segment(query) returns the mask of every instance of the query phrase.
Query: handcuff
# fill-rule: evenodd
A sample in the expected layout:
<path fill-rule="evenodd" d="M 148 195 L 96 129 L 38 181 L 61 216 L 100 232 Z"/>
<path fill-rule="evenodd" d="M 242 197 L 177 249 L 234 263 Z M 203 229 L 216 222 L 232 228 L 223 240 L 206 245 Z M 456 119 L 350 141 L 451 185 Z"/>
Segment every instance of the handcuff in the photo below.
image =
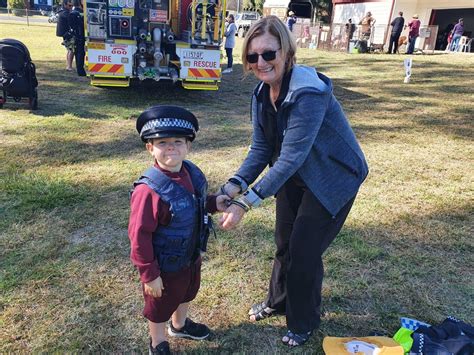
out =
<path fill-rule="evenodd" d="M 247 213 L 252 207 L 256 207 L 261 204 L 262 199 L 252 188 L 248 189 L 248 185 L 245 180 L 237 176 L 233 176 L 223 185 L 221 186 L 220 190 L 221 194 L 226 195 L 232 199 L 226 202 L 228 207 L 233 204 L 239 206 Z M 226 184 L 230 184 L 238 188 L 240 193 L 244 192 L 241 196 L 237 198 L 233 198 L 229 195 L 225 189 Z"/>
<path fill-rule="evenodd" d="M 220 187 L 220 193 L 228 196 L 231 198 L 233 197 L 229 195 L 225 189 L 226 184 L 230 184 L 238 188 L 239 190 L 238 194 L 239 193 L 241 193 L 246 190 L 248 186 L 243 179 L 240 179 L 236 177 L 231 177 L 227 182 Z"/>
<path fill-rule="evenodd" d="M 248 212 L 252 207 L 256 207 L 259 206 L 262 201 L 262 198 L 251 188 L 246 191 L 243 195 L 236 199 L 232 199 L 227 202 L 228 206 L 232 205 L 233 204 L 238 206 L 242 208 L 246 212 Z"/>

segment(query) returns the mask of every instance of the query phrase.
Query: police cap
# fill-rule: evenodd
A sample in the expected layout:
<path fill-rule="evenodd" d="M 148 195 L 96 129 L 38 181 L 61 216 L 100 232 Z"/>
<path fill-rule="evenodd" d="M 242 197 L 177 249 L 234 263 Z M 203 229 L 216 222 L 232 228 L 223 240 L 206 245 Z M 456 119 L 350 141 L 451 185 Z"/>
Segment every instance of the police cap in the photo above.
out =
<path fill-rule="evenodd" d="M 156 138 L 179 137 L 187 137 L 190 141 L 194 140 L 199 127 L 197 119 L 191 112 L 181 107 L 169 105 L 158 105 L 147 109 L 137 118 L 136 128 L 142 140 L 146 142 L 149 139 Z"/>

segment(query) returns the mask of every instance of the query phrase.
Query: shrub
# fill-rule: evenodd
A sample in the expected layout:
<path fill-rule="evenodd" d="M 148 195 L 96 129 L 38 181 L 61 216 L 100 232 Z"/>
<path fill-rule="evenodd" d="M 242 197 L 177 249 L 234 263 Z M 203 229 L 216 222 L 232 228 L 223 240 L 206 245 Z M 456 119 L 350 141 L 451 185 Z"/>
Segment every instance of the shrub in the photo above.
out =
<path fill-rule="evenodd" d="M 12 9 L 24 9 L 26 8 L 24 0 L 8 0 L 8 7 Z"/>

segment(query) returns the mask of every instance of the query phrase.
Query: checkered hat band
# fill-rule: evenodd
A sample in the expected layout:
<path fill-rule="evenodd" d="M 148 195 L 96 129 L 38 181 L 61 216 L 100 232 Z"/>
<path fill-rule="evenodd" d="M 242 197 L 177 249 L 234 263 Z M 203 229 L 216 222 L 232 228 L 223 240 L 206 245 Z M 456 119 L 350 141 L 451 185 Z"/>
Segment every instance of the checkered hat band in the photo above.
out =
<path fill-rule="evenodd" d="M 195 133 L 195 129 L 191 122 L 182 119 L 176 118 L 160 118 L 158 119 L 150 120 L 142 127 L 141 132 L 142 133 L 151 129 L 168 128 L 180 128 L 192 130 Z"/>
<path fill-rule="evenodd" d="M 430 325 L 426 323 L 419 321 L 415 319 L 405 318 L 407 317 L 402 317 L 401 320 L 401 327 L 414 331 L 418 329 L 421 326 L 425 326 L 430 327 Z"/>

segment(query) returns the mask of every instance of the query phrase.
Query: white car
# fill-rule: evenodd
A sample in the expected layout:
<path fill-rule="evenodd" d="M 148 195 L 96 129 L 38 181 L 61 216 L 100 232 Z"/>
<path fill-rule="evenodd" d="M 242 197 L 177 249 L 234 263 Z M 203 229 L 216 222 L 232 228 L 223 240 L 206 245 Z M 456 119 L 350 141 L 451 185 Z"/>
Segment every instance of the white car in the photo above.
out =
<path fill-rule="evenodd" d="M 236 35 L 241 38 L 245 37 L 245 36 L 251 25 L 255 22 L 260 19 L 260 14 L 257 12 L 245 12 L 243 13 L 239 13 L 235 15 L 235 23 L 237 27 L 237 31 Z"/>

